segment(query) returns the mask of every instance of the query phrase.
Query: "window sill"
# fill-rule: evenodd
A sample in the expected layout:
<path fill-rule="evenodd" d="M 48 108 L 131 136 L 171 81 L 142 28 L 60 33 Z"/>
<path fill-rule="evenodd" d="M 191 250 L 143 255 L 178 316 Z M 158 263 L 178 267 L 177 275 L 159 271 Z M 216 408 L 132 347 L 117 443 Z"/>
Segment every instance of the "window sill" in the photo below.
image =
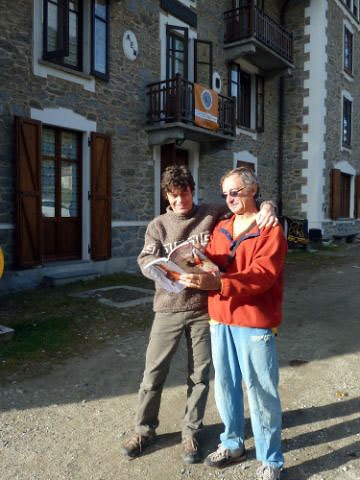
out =
<path fill-rule="evenodd" d="M 345 70 L 344 68 L 342 72 L 344 77 L 344 78 L 348 80 L 350 82 L 354 82 L 354 80 L 353 73 L 349 73 L 351 72 Z"/>
<path fill-rule="evenodd" d="M 340 151 L 349 153 L 350 155 L 352 152 L 352 148 L 351 146 L 341 145 Z"/>
<path fill-rule="evenodd" d="M 249 128 L 245 127 L 236 127 L 236 135 L 240 135 L 240 134 L 249 136 L 255 140 L 257 139 L 257 134 L 258 132 L 254 129 Z"/>
<path fill-rule="evenodd" d="M 43 66 L 67 73 L 71 75 L 74 75 L 81 78 L 85 80 L 93 80 L 94 77 L 88 74 L 83 73 L 83 72 L 66 67 L 46 60 L 40 59 L 38 63 Z"/>
<path fill-rule="evenodd" d="M 57 78 L 74 83 L 80 85 L 83 89 L 91 92 L 95 92 L 96 83 L 94 77 L 90 75 L 64 67 L 42 59 L 37 59 L 39 60 L 34 60 L 33 66 L 33 70 L 34 74 L 43 78 L 52 77 Z"/>

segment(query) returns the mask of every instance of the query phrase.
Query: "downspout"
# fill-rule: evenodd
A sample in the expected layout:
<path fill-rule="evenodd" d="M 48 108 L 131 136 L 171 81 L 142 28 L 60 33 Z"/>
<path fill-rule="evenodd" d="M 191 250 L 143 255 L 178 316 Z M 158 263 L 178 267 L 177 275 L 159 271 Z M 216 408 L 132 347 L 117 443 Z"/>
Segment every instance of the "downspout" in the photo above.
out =
<path fill-rule="evenodd" d="M 278 213 L 281 217 L 283 213 L 283 174 L 284 152 L 284 76 L 280 76 L 279 81 L 279 87 L 278 91 L 279 95 L 278 116 L 278 159 L 277 172 L 278 194 L 277 202 L 278 208 Z M 280 24 L 283 26 L 284 23 L 285 11 L 287 7 L 291 0 L 285 0 L 281 8 L 280 17 Z"/>

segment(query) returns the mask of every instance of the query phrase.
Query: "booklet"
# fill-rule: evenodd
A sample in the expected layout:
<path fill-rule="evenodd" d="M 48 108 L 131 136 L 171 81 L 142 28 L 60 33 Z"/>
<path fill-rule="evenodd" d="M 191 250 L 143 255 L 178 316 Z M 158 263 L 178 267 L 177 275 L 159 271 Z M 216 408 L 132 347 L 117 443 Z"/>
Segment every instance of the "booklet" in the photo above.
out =
<path fill-rule="evenodd" d="M 178 282 L 180 275 L 184 273 L 200 273 L 211 272 L 215 273 L 219 271 L 218 266 L 211 261 L 205 254 L 195 247 L 192 242 L 187 241 L 180 244 L 171 251 L 168 256 L 156 259 L 147 264 L 144 268 L 148 270 L 153 279 L 164 289 L 170 292 L 178 293 L 187 287 Z"/>

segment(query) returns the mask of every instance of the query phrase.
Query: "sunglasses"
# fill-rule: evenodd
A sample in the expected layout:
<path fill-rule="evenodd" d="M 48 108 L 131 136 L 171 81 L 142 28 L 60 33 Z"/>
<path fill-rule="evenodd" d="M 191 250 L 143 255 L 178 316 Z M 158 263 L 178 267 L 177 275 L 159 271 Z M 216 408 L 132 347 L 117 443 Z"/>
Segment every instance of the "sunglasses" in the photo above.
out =
<path fill-rule="evenodd" d="M 246 186 L 244 186 L 238 189 L 230 190 L 228 193 L 224 192 L 221 195 L 222 198 L 225 199 L 229 196 L 233 198 L 236 198 L 238 196 L 239 192 L 246 188 Z"/>

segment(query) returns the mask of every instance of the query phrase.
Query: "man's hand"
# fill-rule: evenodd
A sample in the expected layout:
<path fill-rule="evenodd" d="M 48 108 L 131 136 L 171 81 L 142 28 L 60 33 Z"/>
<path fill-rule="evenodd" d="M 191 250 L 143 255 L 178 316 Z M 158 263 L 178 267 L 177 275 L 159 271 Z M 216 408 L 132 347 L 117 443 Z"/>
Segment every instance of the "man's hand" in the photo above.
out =
<path fill-rule="evenodd" d="M 278 225 L 279 221 L 276 215 L 276 208 L 272 201 L 265 201 L 261 203 L 260 210 L 256 216 L 256 221 L 259 229 L 266 227 L 266 228 L 270 227 L 274 227 Z"/>
<path fill-rule="evenodd" d="M 221 282 L 219 273 L 203 273 L 201 274 L 184 274 L 180 275 L 179 283 L 189 288 L 193 288 L 203 290 L 220 290 L 221 286 Z"/>

